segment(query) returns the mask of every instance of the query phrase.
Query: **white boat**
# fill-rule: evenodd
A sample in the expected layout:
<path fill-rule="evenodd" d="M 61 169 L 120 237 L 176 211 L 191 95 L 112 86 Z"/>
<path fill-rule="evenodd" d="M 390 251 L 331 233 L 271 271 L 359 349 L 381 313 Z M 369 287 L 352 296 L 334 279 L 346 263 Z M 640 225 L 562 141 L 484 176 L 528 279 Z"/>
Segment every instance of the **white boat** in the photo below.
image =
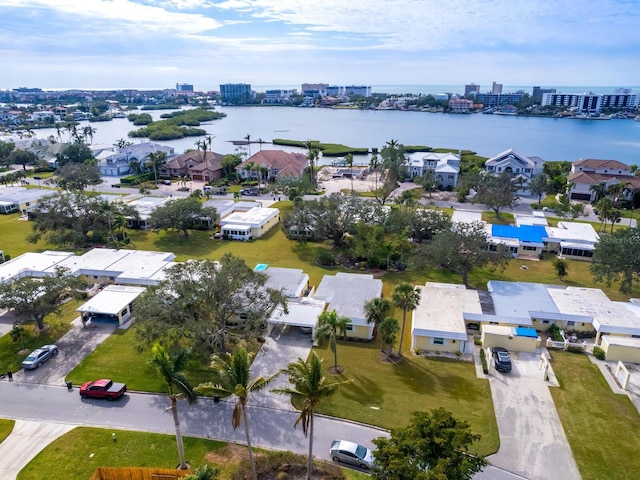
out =
<path fill-rule="evenodd" d="M 636 121 L 640 122 L 640 115 L 639 115 L 635 117 L 634 120 L 635 121 Z"/>
<path fill-rule="evenodd" d="M 581 115 L 576 115 L 568 118 L 578 119 L 583 120 L 611 120 L 611 116 L 609 115 L 593 115 L 583 114 Z"/>

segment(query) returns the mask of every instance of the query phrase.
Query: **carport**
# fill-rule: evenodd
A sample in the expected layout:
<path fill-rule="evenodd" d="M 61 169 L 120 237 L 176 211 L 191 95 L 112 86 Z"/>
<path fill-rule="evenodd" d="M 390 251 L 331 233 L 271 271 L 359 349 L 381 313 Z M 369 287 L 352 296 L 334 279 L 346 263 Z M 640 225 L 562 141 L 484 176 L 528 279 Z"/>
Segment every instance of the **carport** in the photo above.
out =
<path fill-rule="evenodd" d="M 81 313 L 83 323 L 87 321 L 97 322 L 114 323 L 120 325 L 126 322 L 133 314 L 133 303 L 137 297 L 146 290 L 142 287 L 138 287 L 115 285 L 109 285 L 76 310 Z"/>
<path fill-rule="evenodd" d="M 317 300 L 310 298 L 304 298 L 299 301 L 289 301 L 287 304 L 288 313 L 285 313 L 283 307 L 279 306 L 276 308 L 268 320 L 269 325 L 268 332 L 270 335 L 276 326 L 282 327 L 281 331 L 284 332 L 286 328 L 291 326 L 296 327 L 310 328 L 313 333 L 317 327 L 319 315 L 324 311 L 326 304 L 324 301 Z"/>

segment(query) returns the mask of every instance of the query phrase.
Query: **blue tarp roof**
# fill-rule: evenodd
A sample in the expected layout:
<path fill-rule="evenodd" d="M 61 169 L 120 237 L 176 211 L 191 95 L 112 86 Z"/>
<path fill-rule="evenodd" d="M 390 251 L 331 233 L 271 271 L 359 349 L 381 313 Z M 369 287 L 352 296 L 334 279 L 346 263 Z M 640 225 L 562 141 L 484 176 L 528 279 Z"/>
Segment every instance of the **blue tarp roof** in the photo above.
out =
<path fill-rule="evenodd" d="M 519 336 L 529 337 L 533 338 L 537 338 L 539 336 L 538 335 L 535 329 L 531 328 L 516 327 L 516 335 Z"/>
<path fill-rule="evenodd" d="M 542 243 L 544 237 L 547 237 L 547 233 L 545 227 L 541 226 L 522 225 L 518 227 L 507 225 L 500 225 L 492 224 L 492 236 L 496 237 L 511 238 L 517 239 L 524 242 Z"/>

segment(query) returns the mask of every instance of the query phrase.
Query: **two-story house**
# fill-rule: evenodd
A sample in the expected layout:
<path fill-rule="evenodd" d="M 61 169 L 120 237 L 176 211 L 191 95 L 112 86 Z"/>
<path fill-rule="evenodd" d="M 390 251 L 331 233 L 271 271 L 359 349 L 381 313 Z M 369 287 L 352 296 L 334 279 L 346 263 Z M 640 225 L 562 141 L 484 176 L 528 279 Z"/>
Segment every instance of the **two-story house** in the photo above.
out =
<path fill-rule="evenodd" d="M 530 195 L 531 193 L 527 186 L 532 177 L 543 174 L 543 170 L 544 160 L 539 157 L 535 156 L 528 157 L 511 148 L 491 158 L 485 162 L 485 172 L 492 174 L 499 175 L 508 171 L 514 177 L 519 178 L 522 182 L 522 187 L 517 193 L 521 195 Z"/>
<path fill-rule="evenodd" d="M 177 156 L 165 163 L 159 170 L 160 175 L 164 177 L 179 177 L 187 174 L 193 180 L 202 180 L 206 182 L 214 182 L 222 178 L 224 174 L 221 161 L 224 156 L 218 153 L 210 151 L 204 152 L 200 150 L 193 150 Z"/>
<path fill-rule="evenodd" d="M 410 177 L 421 177 L 428 171 L 434 171 L 440 188 L 452 188 L 456 186 L 458 181 L 460 169 L 460 156 L 452 153 L 416 152 L 409 155 L 407 159 L 407 171 Z"/>
<path fill-rule="evenodd" d="M 132 165 L 137 162 L 140 165 L 144 165 L 149 154 L 161 151 L 166 152 L 168 159 L 174 155 L 174 148 L 166 146 L 153 142 L 145 142 L 127 146 L 121 149 L 116 153 L 110 155 L 99 162 L 99 168 L 101 176 L 121 176 L 132 172 Z"/>
<path fill-rule="evenodd" d="M 614 160 L 581 159 L 572 163 L 571 171 L 568 177 L 568 181 L 570 185 L 570 191 L 569 195 L 572 200 L 578 200 L 594 202 L 597 196 L 597 185 L 603 185 L 603 191 L 615 184 L 621 184 L 625 187 L 621 192 L 622 196 L 627 200 L 633 199 L 634 192 L 640 189 L 640 179 L 632 174 L 629 166 L 621 162 Z"/>
<path fill-rule="evenodd" d="M 261 150 L 237 166 L 236 169 L 241 178 L 258 180 L 262 178 L 268 181 L 280 177 L 284 177 L 288 176 L 296 178 L 300 177 L 303 173 L 307 165 L 307 156 L 301 153 L 291 153 L 280 150 Z"/>

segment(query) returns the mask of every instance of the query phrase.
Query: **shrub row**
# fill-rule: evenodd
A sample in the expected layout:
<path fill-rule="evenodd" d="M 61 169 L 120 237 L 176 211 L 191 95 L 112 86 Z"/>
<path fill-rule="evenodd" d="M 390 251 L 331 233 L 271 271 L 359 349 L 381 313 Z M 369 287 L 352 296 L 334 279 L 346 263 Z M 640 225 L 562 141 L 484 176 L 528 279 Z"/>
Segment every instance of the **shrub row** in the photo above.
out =
<path fill-rule="evenodd" d="M 484 374 L 488 374 L 489 372 L 486 356 L 485 350 L 481 348 L 480 353 L 480 357 Z"/>

